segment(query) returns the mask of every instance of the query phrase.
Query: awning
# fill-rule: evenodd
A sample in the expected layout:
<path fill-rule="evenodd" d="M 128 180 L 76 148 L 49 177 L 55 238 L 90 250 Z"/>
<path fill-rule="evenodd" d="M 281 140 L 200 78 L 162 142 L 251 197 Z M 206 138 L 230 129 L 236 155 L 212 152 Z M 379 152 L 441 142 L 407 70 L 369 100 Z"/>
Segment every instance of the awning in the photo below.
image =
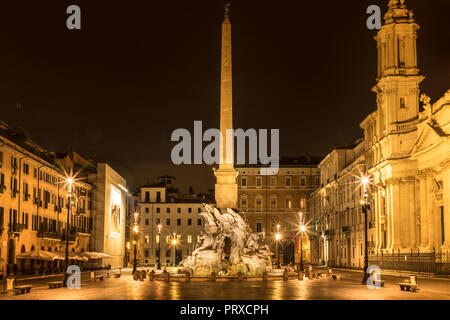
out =
<path fill-rule="evenodd" d="M 18 260 L 19 259 L 32 259 L 48 261 L 54 261 L 58 259 L 60 259 L 58 254 L 56 252 L 52 252 L 43 250 L 36 250 L 27 252 L 17 255 Z"/>
<path fill-rule="evenodd" d="M 88 258 L 92 260 L 93 259 L 97 259 L 110 258 L 110 255 L 104 253 L 98 252 L 84 252 L 81 254 Z"/>
<path fill-rule="evenodd" d="M 84 261 L 88 261 L 89 259 L 85 257 L 74 253 L 75 252 L 70 252 L 69 255 L 69 260 L 75 260 Z M 58 259 L 63 260 L 65 260 L 65 252 L 53 252 L 58 255 Z"/>

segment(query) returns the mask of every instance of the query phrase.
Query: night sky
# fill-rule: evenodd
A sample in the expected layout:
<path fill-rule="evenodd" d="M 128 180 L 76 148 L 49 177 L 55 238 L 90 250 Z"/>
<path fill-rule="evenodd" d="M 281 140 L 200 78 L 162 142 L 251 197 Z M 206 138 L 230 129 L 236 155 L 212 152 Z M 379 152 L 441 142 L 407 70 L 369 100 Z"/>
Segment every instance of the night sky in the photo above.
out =
<path fill-rule="evenodd" d="M 193 120 L 203 120 L 203 128 L 219 127 L 220 55 L 221 25 L 223 18 L 223 0 L 165 1 L 55 1 L 5 1 L 0 8 L 0 119 L 11 125 L 24 127 L 37 142 L 52 152 L 76 151 L 100 161 L 105 161 L 126 178 L 131 190 L 161 174 L 175 175 L 183 192 L 191 184 L 197 192 L 213 187 L 214 179 L 210 166 L 173 166 L 170 160 L 170 150 L 176 144 L 170 141 L 172 130 L 186 128 L 193 132 Z M 376 108 L 375 96 L 370 90 L 375 83 L 377 61 L 376 56 L 375 30 L 366 29 L 366 8 L 377 3 L 385 14 L 388 0 L 328 1 L 270 0 L 233 0 L 232 16 L 233 30 L 233 46 L 234 126 L 241 128 L 280 128 L 280 155 L 326 155 L 334 146 L 348 145 L 363 134 L 358 124 Z M 419 67 L 426 78 L 421 87 L 434 101 L 450 89 L 450 29 L 448 21 L 450 0 L 406 0 L 407 7 L 414 10 L 416 20 L 421 27 L 418 40 Z M 74 32 L 66 28 L 66 8 L 72 4 L 80 5 L 82 14 L 82 29 Z"/>

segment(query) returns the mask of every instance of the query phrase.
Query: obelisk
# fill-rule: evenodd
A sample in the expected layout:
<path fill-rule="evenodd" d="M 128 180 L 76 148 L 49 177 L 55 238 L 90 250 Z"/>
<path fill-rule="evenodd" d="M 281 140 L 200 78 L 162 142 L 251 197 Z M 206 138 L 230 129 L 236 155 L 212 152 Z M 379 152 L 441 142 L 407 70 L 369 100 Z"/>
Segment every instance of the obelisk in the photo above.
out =
<path fill-rule="evenodd" d="M 233 136 L 226 137 L 233 128 L 232 115 L 232 56 L 231 33 L 231 22 L 230 18 L 231 10 L 231 5 L 229 1 L 225 7 L 225 15 L 222 27 L 221 73 L 221 81 L 220 120 L 220 130 L 222 138 L 222 142 L 220 146 L 221 150 L 221 160 L 218 169 L 213 168 L 216 179 L 215 190 L 215 196 L 216 206 L 220 209 L 233 208 L 237 208 L 237 185 L 236 180 L 238 173 L 234 168 L 233 164 L 234 160 L 232 142 Z"/>

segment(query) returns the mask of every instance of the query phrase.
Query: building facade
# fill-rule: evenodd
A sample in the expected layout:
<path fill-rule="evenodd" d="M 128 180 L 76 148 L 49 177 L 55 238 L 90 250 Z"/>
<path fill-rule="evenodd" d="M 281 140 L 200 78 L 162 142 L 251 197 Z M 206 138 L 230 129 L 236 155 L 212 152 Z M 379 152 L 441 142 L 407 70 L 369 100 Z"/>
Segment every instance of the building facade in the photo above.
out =
<path fill-rule="evenodd" d="M 126 224 L 126 218 L 128 206 L 128 191 L 126 188 L 126 180 L 118 173 L 106 163 L 96 163 L 95 161 L 87 159 L 76 153 L 72 152 L 67 154 L 58 154 L 56 161 L 67 172 L 73 171 L 77 176 L 76 181 L 86 181 L 93 187 L 92 208 L 92 234 L 90 244 L 90 251 L 106 253 L 109 257 L 102 260 L 103 265 L 115 268 L 124 266 L 125 262 Z"/>
<path fill-rule="evenodd" d="M 301 211 L 304 215 L 304 220 L 308 227 L 308 233 L 310 228 L 309 217 L 309 210 L 307 206 L 307 200 L 312 192 L 319 186 L 320 179 L 318 165 L 322 158 L 306 156 L 297 158 L 281 158 L 279 172 L 275 175 L 261 175 L 261 166 L 237 166 L 238 174 L 238 208 L 245 216 L 251 228 L 255 232 L 261 233 L 273 252 L 276 252 L 277 244 L 275 238 L 277 231 L 277 225 L 281 225 L 279 229 L 282 237 L 278 246 L 280 263 L 300 263 L 299 222 Z M 305 234 L 302 241 L 303 247 L 303 261 L 309 261 L 309 240 Z M 273 258 L 278 260 L 278 254 Z"/>
<path fill-rule="evenodd" d="M 367 192 L 371 209 L 368 213 L 368 245 L 371 256 L 383 267 L 389 268 L 388 260 L 398 259 L 397 265 L 402 265 L 405 270 L 412 270 L 407 261 L 415 261 L 422 253 L 422 261 L 427 257 L 441 269 L 432 272 L 443 271 L 442 266 L 449 263 L 443 260 L 450 248 L 450 141 L 450 90 L 432 104 L 428 96 L 420 92 L 419 85 L 423 79 L 418 64 L 416 44 L 419 27 L 414 20 L 412 11 L 407 8 L 403 1 L 390 0 L 385 22 L 375 38 L 378 51 L 378 72 L 377 83 L 372 90 L 377 96 L 377 109 L 365 118 L 360 125 L 364 132 L 364 138 L 357 146 L 344 150 L 334 150 L 320 165 L 322 185 L 313 195 L 309 201 L 318 224 L 319 238 L 313 242 L 313 261 L 336 265 L 361 267 L 364 254 L 361 244 L 363 238 L 361 209 L 356 202 L 361 193 L 360 186 L 352 190 L 354 197 L 349 203 L 347 184 L 354 186 L 361 175 L 365 175 L 370 181 Z M 341 213 L 348 208 L 357 218 L 349 221 L 348 213 Z M 347 238 L 341 234 L 347 226 Z"/>
<path fill-rule="evenodd" d="M 311 245 L 311 259 L 314 264 L 324 264 L 334 266 L 341 266 L 361 268 L 364 262 L 363 260 L 365 247 L 364 238 L 364 217 L 360 203 L 364 193 L 364 187 L 360 179 L 366 174 L 365 149 L 364 139 L 359 139 L 353 145 L 336 149 L 326 156 L 319 165 L 320 175 L 320 188 L 313 192 L 308 200 L 313 227 L 314 231 L 310 233 Z M 368 218 L 368 239 L 369 251 L 373 252 L 375 245 L 375 223 L 374 211 L 369 211 Z"/>
<path fill-rule="evenodd" d="M 44 250 L 49 252 L 64 253 L 68 211 L 68 195 L 69 189 L 64 172 L 55 161 L 55 155 L 48 152 L 27 137 L 24 132 L 12 129 L 6 124 L 0 121 L 0 276 L 9 273 L 21 273 L 50 272 L 62 269 L 61 260 L 52 262 L 45 262 L 29 259 L 18 259 L 18 255 L 38 250 Z M 80 253 L 89 250 L 93 223 L 92 218 L 92 186 L 84 181 L 77 181 L 73 188 L 69 225 L 69 252 Z"/>
<path fill-rule="evenodd" d="M 175 178 L 168 176 L 158 177 L 157 182 L 147 184 L 139 188 L 138 195 L 138 213 L 136 222 L 138 226 L 138 234 L 131 232 L 130 254 L 133 258 L 133 241 L 137 241 L 137 258 L 140 265 L 156 265 L 159 259 L 162 266 L 167 265 L 178 264 L 182 259 L 191 254 L 200 240 L 203 228 L 203 218 L 200 214 L 203 209 L 203 203 L 212 203 L 204 197 L 199 197 L 194 194 L 183 195 L 179 193 L 174 183 Z"/>

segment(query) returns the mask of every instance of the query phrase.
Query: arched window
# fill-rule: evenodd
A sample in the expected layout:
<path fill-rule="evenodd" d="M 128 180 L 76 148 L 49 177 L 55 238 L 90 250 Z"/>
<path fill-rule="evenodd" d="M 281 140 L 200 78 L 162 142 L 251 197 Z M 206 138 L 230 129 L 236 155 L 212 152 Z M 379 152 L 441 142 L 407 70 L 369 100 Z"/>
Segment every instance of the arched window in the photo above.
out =
<path fill-rule="evenodd" d="M 45 250 L 45 247 L 43 246 L 42 245 L 41 250 Z"/>
<path fill-rule="evenodd" d="M 52 251 L 51 247 L 48 247 L 48 251 L 51 252 Z"/>
<path fill-rule="evenodd" d="M 25 251 L 25 245 L 22 245 L 21 249 L 21 253 L 25 253 L 26 249 Z"/>
<path fill-rule="evenodd" d="M 34 251 L 35 249 L 34 245 L 31 246 L 31 251 Z"/>

